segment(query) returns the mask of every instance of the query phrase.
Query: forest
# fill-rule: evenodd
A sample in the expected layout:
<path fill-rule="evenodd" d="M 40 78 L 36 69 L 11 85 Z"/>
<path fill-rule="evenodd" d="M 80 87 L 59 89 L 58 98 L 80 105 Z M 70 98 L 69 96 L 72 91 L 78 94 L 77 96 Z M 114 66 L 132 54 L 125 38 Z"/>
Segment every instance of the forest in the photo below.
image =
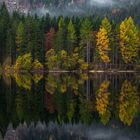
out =
<path fill-rule="evenodd" d="M 138 24 L 136 24 L 131 16 L 125 18 L 120 22 L 116 22 L 113 20 L 111 20 L 106 16 L 103 18 L 98 17 L 94 18 L 94 16 L 80 17 L 76 16 L 70 17 L 65 17 L 61 16 L 57 17 L 50 17 L 48 13 L 42 17 L 27 15 L 22 15 L 17 12 L 9 13 L 7 9 L 5 4 L 2 4 L 0 8 L 0 71 L 19 71 L 23 70 L 27 71 L 36 70 L 89 70 L 94 70 L 127 69 L 133 70 L 139 68 L 140 61 L 140 29 Z"/>
<path fill-rule="evenodd" d="M 76 140 L 81 139 L 85 140 L 100 139 L 108 140 L 117 139 L 122 140 L 127 139 L 140 140 L 140 56 L 140 2 L 137 0 L 0 0 L 0 90 L 0 140 L 24 139 L 51 140 L 58 139 L 56 140 L 69 139 Z M 90 1 L 95 2 L 100 2 L 100 6 L 94 5 L 90 7 Z M 43 11 L 41 15 L 38 14 L 38 10 Z M 50 13 L 55 9 L 54 15 Z M 113 2 L 112 7 L 109 2 Z M 78 14 L 77 10 L 81 10 Z"/>

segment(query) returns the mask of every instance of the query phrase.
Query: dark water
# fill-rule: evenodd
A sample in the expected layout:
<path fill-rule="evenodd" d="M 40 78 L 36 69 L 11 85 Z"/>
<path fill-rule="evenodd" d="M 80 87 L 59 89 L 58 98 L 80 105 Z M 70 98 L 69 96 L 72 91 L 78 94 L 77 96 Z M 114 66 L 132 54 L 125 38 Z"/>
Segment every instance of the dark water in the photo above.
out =
<path fill-rule="evenodd" d="M 11 140 L 113 140 L 140 140 L 140 76 L 134 73 L 125 74 L 127 73 L 117 74 L 94 74 L 90 75 L 84 74 L 57 73 L 43 74 L 31 74 L 28 73 L 24 74 L 4 75 L 0 77 L 0 139 Z"/>

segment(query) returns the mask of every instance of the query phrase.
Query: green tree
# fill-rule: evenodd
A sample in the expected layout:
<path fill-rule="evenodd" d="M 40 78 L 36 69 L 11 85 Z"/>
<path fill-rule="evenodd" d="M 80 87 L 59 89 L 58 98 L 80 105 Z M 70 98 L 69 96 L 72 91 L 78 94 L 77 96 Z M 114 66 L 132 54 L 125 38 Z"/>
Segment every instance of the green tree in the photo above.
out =
<path fill-rule="evenodd" d="M 25 109 L 24 111 L 25 107 L 24 109 L 25 103 L 24 105 L 25 101 L 25 95 L 23 93 L 19 93 L 18 91 L 18 93 L 15 100 L 16 108 L 16 110 L 17 116 L 19 120 L 23 120 L 25 116 L 25 111 L 24 113 Z"/>
<path fill-rule="evenodd" d="M 80 98 L 80 106 L 79 104 L 80 109 L 79 114 L 80 112 L 80 121 L 86 124 L 90 124 L 92 120 L 93 115 L 92 117 L 93 105 L 93 101 L 89 100 L 90 101 L 85 100 L 82 96 L 82 98 Z"/>
<path fill-rule="evenodd" d="M 20 19 L 20 14 L 17 12 L 13 12 L 13 14 L 11 18 L 10 29 L 8 33 L 7 34 L 7 43 L 8 49 L 9 47 L 12 49 L 9 49 L 10 53 L 11 57 L 11 63 L 14 64 L 15 64 L 17 56 L 17 49 L 16 38 L 17 28 L 19 24 L 22 19 Z"/>
<path fill-rule="evenodd" d="M 23 22 L 20 22 L 17 28 L 16 37 L 16 42 L 18 55 L 22 55 L 26 52 L 25 39 L 25 28 Z"/>
<path fill-rule="evenodd" d="M 74 116 L 76 105 L 76 104 L 75 100 L 69 100 L 71 101 L 67 103 L 67 115 L 69 122 L 72 122 L 72 120 Z"/>
<path fill-rule="evenodd" d="M 34 41 L 33 44 L 32 52 L 32 56 L 34 56 L 34 62 L 36 58 L 38 60 L 41 62 L 44 62 L 45 52 L 45 47 L 43 46 L 44 40 L 44 36 L 43 29 L 40 28 L 40 21 L 37 19 L 35 19 L 33 25 L 34 23 L 33 31 L 34 33 L 32 39 Z"/>
<path fill-rule="evenodd" d="M 63 50 L 61 49 L 67 50 L 66 41 L 66 26 L 64 20 L 64 19 L 62 16 L 59 20 L 58 25 L 58 30 L 56 34 L 55 41 L 55 50 L 57 53 L 61 50 Z"/>
<path fill-rule="evenodd" d="M 73 51 L 76 44 L 77 39 L 76 34 L 75 28 L 73 22 L 72 24 L 72 20 L 70 20 L 67 28 L 67 42 L 68 50 L 67 48 L 68 52 L 72 52 Z"/>
<path fill-rule="evenodd" d="M 102 20 L 101 27 L 105 28 L 110 39 L 111 37 L 112 39 L 112 26 L 108 19 L 106 17 Z"/>
<path fill-rule="evenodd" d="M 82 22 L 80 30 L 80 41 L 81 49 L 84 50 L 82 49 L 86 48 L 86 61 L 89 65 L 90 59 L 90 51 L 91 47 L 92 43 L 91 45 L 93 38 L 93 30 L 92 32 L 93 28 L 92 24 L 91 19 L 87 18 L 85 18 Z M 83 56 L 84 58 L 84 53 Z"/>
<path fill-rule="evenodd" d="M 2 64 L 5 58 L 5 56 L 8 57 L 4 54 L 8 53 L 6 52 L 8 49 L 6 46 L 7 31 L 11 28 L 9 28 L 10 26 L 10 17 L 7 9 L 5 4 L 3 3 L 0 7 L 0 63 Z"/>

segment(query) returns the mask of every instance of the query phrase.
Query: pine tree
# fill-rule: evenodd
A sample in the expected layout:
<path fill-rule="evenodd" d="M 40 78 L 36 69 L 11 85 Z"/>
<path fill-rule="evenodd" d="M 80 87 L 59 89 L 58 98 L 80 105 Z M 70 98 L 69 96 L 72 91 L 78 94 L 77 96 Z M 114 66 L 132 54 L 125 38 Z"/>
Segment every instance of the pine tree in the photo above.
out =
<path fill-rule="evenodd" d="M 11 65 L 12 61 L 12 49 L 14 46 L 14 42 L 12 34 L 12 30 L 9 29 L 7 32 L 6 43 L 6 49 L 7 47 L 6 52 L 5 57 L 6 55 L 9 59 L 9 63 L 8 61 L 7 65 Z"/>
<path fill-rule="evenodd" d="M 26 51 L 25 46 L 25 28 L 23 23 L 21 22 L 20 22 L 17 28 L 16 37 L 16 42 L 18 53 L 18 55 L 23 55 L 25 52 Z"/>
<path fill-rule="evenodd" d="M 84 46 L 86 49 L 86 61 L 89 65 L 90 59 L 90 52 L 91 44 L 93 37 L 92 27 L 93 29 L 92 24 L 92 23 L 90 19 L 89 18 L 85 18 L 87 19 L 83 20 L 80 31 L 80 37 L 81 41 L 80 39 L 80 44 L 83 50 Z"/>
<path fill-rule="evenodd" d="M 7 49 L 6 46 L 6 40 L 7 32 L 9 28 L 9 26 L 10 20 L 8 11 L 5 4 L 3 3 L 0 8 L 0 63 L 2 64 L 5 58 L 6 50 Z"/>
<path fill-rule="evenodd" d="M 58 25 L 58 30 L 56 34 L 55 43 L 55 51 L 58 52 L 63 49 L 66 50 L 67 50 L 66 43 L 66 26 L 64 20 L 64 19 L 62 16 L 59 20 Z"/>
<path fill-rule="evenodd" d="M 28 16 L 25 21 L 26 36 L 26 46 L 27 44 L 26 52 L 27 52 L 31 53 L 33 60 L 32 58 L 33 63 L 35 59 L 35 49 L 36 43 L 35 45 L 36 41 L 36 32 L 35 34 L 36 28 L 36 21 L 32 18 L 34 17 Z"/>
<path fill-rule="evenodd" d="M 33 48 L 34 54 L 35 59 L 37 59 L 41 62 L 45 61 L 44 60 L 45 54 L 45 49 L 43 44 L 44 42 L 44 35 L 43 31 L 40 27 L 40 22 L 37 20 L 35 20 L 34 23 L 35 24 L 34 27 L 33 32 L 34 30 L 34 37 L 33 35 L 34 39 L 34 44 Z"/>
<path fill-rule="evenodd" d="M 140 44 L 140 40 L 137 28 L 134 23 L 133 19 L 130 16 L 129 18 L 124 20 L 120 25 L 120 49 L 123 61 L 127 64 L 129 63 L 133 63 L 137 61 L 138 53 Z"/>
<path fill-rule="evenodd" d="M 68 49 L 67 50 L 71 52 L 71 50 L 72 52 L 76 43 L 76 39 L 77 40 L 75 28 L 71 20 L 70 21 L 67 28 L 67 43 Z"/>
<path fill-rule="evenodd" d="M 11 48 L 11 56 L 12 64 L 14 64 L 16 62 L 17 52 L 16 37 L 17 28 L 21 20 L 22 20 L 23 22 L 24 16 L 22 17 L 23 19 L 20 19 L 20 16 L 18 12 L 13 12 L 13 13 L 10 25 L 10 36 L 12 44 L 11 46 L 9 41 L 9 45 Z M 8 37 L 9 39 L 9 35 L 7 35 Z M 8 46 L 8 43 L 7 44 Z"/>

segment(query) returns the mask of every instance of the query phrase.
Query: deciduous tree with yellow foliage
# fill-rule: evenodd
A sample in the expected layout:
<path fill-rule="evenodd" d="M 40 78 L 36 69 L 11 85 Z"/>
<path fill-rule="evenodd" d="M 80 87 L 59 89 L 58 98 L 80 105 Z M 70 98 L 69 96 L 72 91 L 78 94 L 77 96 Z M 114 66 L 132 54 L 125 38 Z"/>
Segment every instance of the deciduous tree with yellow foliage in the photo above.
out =
<path fill-rule="evenodd" d="M 108 54 L 111 49 L 109 47 L 109 39 L 108 34 L 105 28 L 104 27 L 100 27 L 99 32 L 97 34 L 97 42 L 96 46 L 97 44 L 97 49 L 99 54 L 101 58 L 104 63 L 109 63 L 110 62 L 110 58 L 109 58 Z"/>
<path fill-rule="evenodd" d="M 122 85 L 121 91 L 119 99 L 119 117 L 120 119 L 124 124 L 131 125 L 134 118 L 138 111 L 140 104 L 140 99 L 137 92 L 136 86 L 133 86 L 132 83 L 127 80 L 126 79 Z"/>
<path fill-rule="evenodd" d="M 123 61 L 127 64 L 129 63 L 133 63 L 137 61 L 138 53 L 140 46 L 140 40 L 137 27 L 136 27 L 132 18 L 130 16 L 127 20 L 127 18 L 123 21 L 122 22 L 120 25 L 120 49 Z"/>
<path fill-rule="evenodd" d="M 105 124 L 108 122 L 111 114 L 109 109 L 110 103 L 109 105 L 110 92 L 108 92 L 108 90 L 110 83 L 109 81 L 103 81 L 102 84 L 101 84 L 96 96 L 96 108 L 99 113 L 99 115 L 101 119 L 101 121 Z"/>

